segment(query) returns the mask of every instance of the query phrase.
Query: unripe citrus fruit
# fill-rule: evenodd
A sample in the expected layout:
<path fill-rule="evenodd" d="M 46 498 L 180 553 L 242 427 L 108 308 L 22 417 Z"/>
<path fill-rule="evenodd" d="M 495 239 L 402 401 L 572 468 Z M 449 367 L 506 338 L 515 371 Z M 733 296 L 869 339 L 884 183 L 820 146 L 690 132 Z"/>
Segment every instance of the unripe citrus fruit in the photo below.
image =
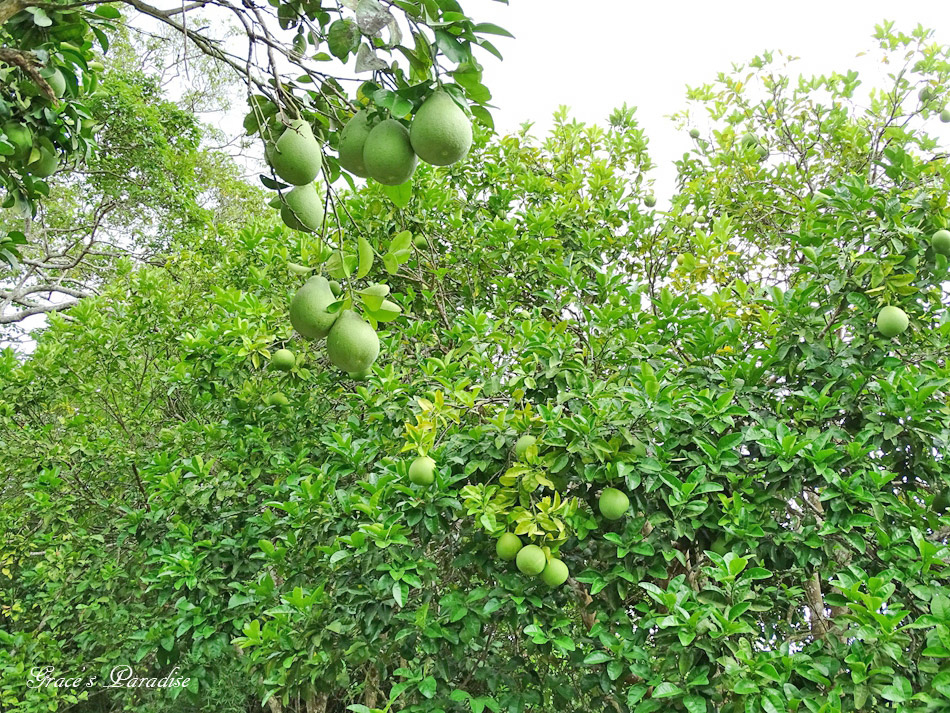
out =
<path fill-rule="evenodd" d="M 265 400 L 268 405 L 275 406 L 286 406 L 290 404 L 286 396 L 281 392 L 275 392 L 267 397 Z"/>
<path fill-rule="evenodd" d="M 331 328 L 339 318 L 339 312 L 329 313 L 325 309 L 336 300 L 325 277 L 321 276 L 314 276 L 307 281 L 295 294 L 291 301 L 289 310 L 290 320 L 295 330 L 302 336 L 308 339 L 321 339 L 327 336 Z"/>
<path fill-rule="evenodd" d="M 40 150 L 41 156 L 34 162 L 27 165 L 26 170 L 33 176 L 40 178 L 45 178 L 51 176 L 57 169 L 59 165 L 56 153 L 43 148 Z"/>
<path fill-rule="evenodd" d="M 409 132 L 401 123 L 393 119 L 387 119 L 374 127 L 366 138 L 363 155 L 364 163 L 368 175 L 384 185 L 398 185 L 407 181 L 414 173 L 418 160 L 412 148 Z"/>
<path fill-rule="evenodd" d="M 299 187 L 313 182 L 322 167 L 322 155 L 320 147 L 314 136 L 310 125 L 302 119 L 295 119 L 286 128 L 274 144 L 264 153 L 278 176 L 289 183 Z"/>
<path fill-rule="evenodd" d="M 518 553 L 522 548 L 522 543 L 520 539 L 512 533 L 506 532 L 499 537 L 496 543 L 496 554 L 501 560 L 508 561 L 514 560 Z"/>
<path fill-rule="evenodd" d="M 347 171 L 361 177 L 368 177 L 363 157 L 365 142 L 373 127 L 370 123 L 369 115 L 366 110 L 359 110 L 347 123 L 340 134 L 339 155 L 339 163 Z"/>
<path fill-rule="evenodd" d="M 516 565 L 521 572 L 527 575 L 534 576 L 540 574 L 544 569 L 546 565 L 546 558 L 542 549 L 535 545 L 529 545 L 522 548 L 516 555 Z"/>
<path fill-rule="evenodd" d="M 342 293 L 342 288 L 341 283 L 335 280 L 329 281 L 329 286 L 331 290 L 333 295 L 339 297 Z"/>
<path fill-rule="evenodd" d="M 924 103 L 928 102 L 932 97 L 932 93 L 929 87 L 925 87 L 921 88 L 918 94 L 920 101 Z"/>
<path fill-rule="evenodd" d="M 644 197 L 644 205 L 651 208 L 654 207 L 656 203 L 656 199 L 654 195 L 651 194 Z"/>
<path fill-rule="evenodd" d="M 946 123 L 950 123 L 950 109 L 945 109 L 941 111 L 939 117 L 941 122 Z"/>
<path fill-rule="evenodd" d="M 689 134 L 691 138 L 695 139 L 699 138 L 700 134 L 699 130 L 695 128 L 694 128 L 690 130 Z"/>
<path fill-rule="evenodd" d="M 622 517 L 625 513 L 629 506 L 629 500 L 626 494 L 617 489 L 608 487 L 603 490 L 600 496 L 598 503 L 599 509 L 603 517 L 609 520 L 616 520 Z"/>
<path fill-rule="evenodd" d="M 419 456 L 411 464 L 408 472 L 410 481 L 415 484 L 425 486 L 431 485 L 434 481 L 434 476 L 436 465 L 435 461 L 431 458 L 427 456 Z"/>
<path fill-rule="evenodd" d="M 765 159 L 769 157 L 769 152 L 767 148 L 759 144 L 756 148 L 756 152 L 758 156 L 760 161 Z"/>
<path fill-rule="evenodd" d="M 932 242 L 933 248 L 935 252 L 944 255 L 950 255 L 950 231 L 946 230 L 939 230 L 933 235 Z"/>
<path fill-rule="evenodd" d="M 518 459 L 522 459 L 524 456 L 528 448 L 536 443 L 537 439 L 535 437 L 526 434 L 520 437 L 517 441 L 514 447 L 515 454 Z"/>
<path fill-rule="evenodd" d="M 745 133 L 741 139 L 741 145 L 743 149 L 748 149 L 758 144 L 758 139 L 754 134 L 750 133 Z"/>
<path fill-rule="evenodd" d="M 13 144 L 15 148 L 14 154 L 11 156 L 16 160 L 20 160 L 27 157 L 31 150 L 33 143 L 33 134 L 28 126 L 15 122 L 9 122 L 3 128 L 3 133 L 6 135 L 7 141 Z"/>
<path fill-rule="evenodd" d="M 447 93 L 438 90 L 425 101 L 416 113 L 410 128 L 410 137 L 412 149 L 424 161 L 432 165 L 443 166 L 455 163 L 463 158 L 469 151 L 473 138 L 471 123 L 465 113 Z"/>
<path fill-rule="evenodd" d="M 291 351 L 285 348 L 275 351 L 271 358 L 271 365 L 275 368 L 282 371 L 290 371 L 295 366 L 296 362 L 295 356 Z"/>
<path fill-rule="evenodd" d="M 327 336 L 326 348 L 329 359 L 333 365 L 345 372 L 352 373 L 364 371 L 372 365 L 379 354 L 380 344 L 375 330 L 357 314 L 351 310 L 344 310 L 340 316 L 333 324 Z"/>
<path fill-rule="evenodd" d="M 66 90 L 67 86 L 65 77 L 58 68 L 53 71 L 51 75 L 45 78 L 53 91 L 54 95 L 58 97 L 62 97 Z"/>
<path fill-rule="evenodd" d="M 881 334 L 888 338 L 892 338 L 903 332 L 907 329 L 909 322 L 908 318 L 904 311 L 897 307 L 891 306 L 885 306 L 879 313 L 877 320 L 877 327 Z"/>
<path fill-rule="evenodd" d="M 563 584 L 567 579 L 569 575 L 569 571 L 567 565 L 561 560 L 553 557 L 546 565 L 541 574 L 541 578 L 544 583 L 551 587 L 557 587 Z"/>
<path fill-rule="evenodd" d="M 282 221 L 290 228 L 305 232 L 316 232 L 322 228 L 324 220 L 324 197 L 315 182 L 295 187 L 284 194 L 280 210 Z"/>

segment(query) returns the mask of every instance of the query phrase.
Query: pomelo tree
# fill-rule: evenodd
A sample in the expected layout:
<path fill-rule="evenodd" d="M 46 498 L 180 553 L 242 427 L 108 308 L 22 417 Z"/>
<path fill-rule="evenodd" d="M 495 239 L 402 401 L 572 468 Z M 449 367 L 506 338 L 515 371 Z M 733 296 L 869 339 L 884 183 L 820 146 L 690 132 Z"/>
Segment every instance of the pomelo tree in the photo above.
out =
<path fill-rule="evenodd" d="M 31 360 L 20 364 L 9 351 L 0 363 L 0 527 L 0 650 L 4 703 L 35 712 L 56 704 L 134 706 L 137 710 L 304 711 L 311 713 L 584 711 L 722 713 L 893 711 L 937 713 L 950 705 L 950 568 L 948 368 L 947 256 L 933 249 L 932 235 L 948 226 L 949 166 L 917 97 L 922 84 L 940 101 L 950 66 L 926 30 L 906 35 L 882 25 L 876 34 L 882 56 L 902 67 L 859 109 L 854 72 L 800 80 L 768 55 L 689 93 L 691 109 L 713 123 L 678 164 L 678 183 L 665 211 L 643 209 L 653 163 L 633 109 L 619 108 L 604 127 L 585 125 L 560 112 L 548 137 L 477 135 L 468 159 L 445 170 L 420 165 L 403 207 L 373 182 L 342 198 L 328 229 L 353 231 L 369 246 L 348 275 L 316 236 L 258 223 L 184 242 L 168 265 L 123 271 L 96 297 L 52 318 Z M 344 294 L 385 278 L 402 315 L 380 327 L 381 356 L 360 382 L 330 366 L 327 350 L 294 334 L 287 307 L 307 278 L 300 266 L 339 280 Z M 28 686 L 35 661 L 107 675 L 111 666 L 133 662 L 145 675 L 179 666 L 191 680 L 183 689 L 91 692 Z M 885 305 L 902 309 L 910 324 L 889 338 L 875 323 Z M 610 487 L 628 499 L 617 520 L 603 517 L 598 499 Z M 433 459 L 432 483 L 411 481 L 410 467 L 421 455 Z M 292 372 L 270 368 L 277 345 L 297 354 Z"/>

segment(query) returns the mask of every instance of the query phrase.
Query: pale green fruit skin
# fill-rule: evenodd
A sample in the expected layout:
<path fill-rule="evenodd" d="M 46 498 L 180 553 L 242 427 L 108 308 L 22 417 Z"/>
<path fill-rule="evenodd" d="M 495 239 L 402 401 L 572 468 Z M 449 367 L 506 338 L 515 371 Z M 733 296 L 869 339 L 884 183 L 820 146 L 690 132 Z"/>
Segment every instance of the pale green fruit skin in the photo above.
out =
<path fill-rule="evenodd" d="M 608 520 L 616 520 L 621 518 L 625 513 L 629 506 L 629 500 L 626 494 L 615 488 L 605 488 L 599 498 L 598 505 L 601 515 Z"/>
<path fill-rule="evenodd" d="M 271 363 L 273 367 L 281 371 L 291 371 L 296 364 L 296 359 L 294 355 L 290 350 L 282 348 L 273 353 L 271 359 Z"/>
<path fill-rule="evenodd" d="M 941 122 L 946 123 L 950 123 L 950 109 L 945 109 L 941 111 L 939 117 Z"/>
<path fill-rule="evenodd" d="M 331 313 L 326 312 L 326 308 L 336 300 L 325 277 L 316 275 L 306 282 L 295 294 L 291 301 L 289 310 L 291 324 L 300 335 L 308 339 L 321 339 L 326 337 L 339 317 L 339 312 Z"/>
<path fill-rule="evenodd" d="M 266 399 L 266 404 L 273 406 L 285 406 L 289 405 L 289 401 L 285 395 L 281 392 L 276 392 L 270 395 Z"/>
<path fill-rule="evenodd" d="M 41 155 L 39 159 L 26 167 L 27 172 L 33 176 L 41 178 L 45 178 L 50 176 L 56 171 L 59 166 L 58 158 L 56 154 L 45 150 L 41 150 Z"/>
<path fill-rule="evenodd" d="M 557 558 L 552 558 L 547 564 L 541 574 L 541 578 L 544 583 L 551 587 L 557 587 L 563 584 L 567 579 L 569 575 L 569 571 L 567 565 L 561 560 Z"/>
<path fill-rule="evenodd" d="M 334 280 L 329 282 L 329 285 L 333 295 L 338 296 L 342 293 L 342 286 L 338 281 Z"/>
<path fill-rule="evenodd" d="M 919 90 L 918 96 L 921 102 L 926 102 L 930 100 L 932 96 L 931 91 L 929 87 L 924 87 Z"/>
<path fill-rule="evenodd" d="M 690 130 L 689 134 L 691 138 L 695 139 L 699 139 L 700 134 L 699 130 L 694 128 Z"/>
<path fill-rule="evenodd" d="M 520 550 L 516 556 L 516 564 L 519 570 L 524 574 L 531 576 L 535 576 L 541 573 L 544 569 L 546 565 L 546 558 L 542 549 L 535 545 L 527 545 Z"/>
<path fill-rule="evenodd" d="M 759 145 L 756 148 L 756 152 L 760 160 L 765 160 L 769 155 L 768 149 L 763 146 Z"/>
<path fill-rule="evenodd" d="M 521 549 L 523 545 L 520 539 L 513 533 L 506 532 L 499 537 L 496 543 L 496 554 L 502 561 L 510 561 L 514 560 Z"/>
<path fill-rule="evenodd" d="M 384 185 L 399 185 L 409 180 L 414 172 L 419 160 L 413 151 L 408 130 L 400 123 L 393 119 L 387 119 L 374 127 L 365 141 L 363 155 L 365 167 L 369 176 Z"/>
<path fill-rule="evenodd" d="M 644 202 L 645 206 L 651 208 L 656 205 L 656 200 L 655 196 L 651 195 L 644 196 Z"/>
<path fill-rule="evenodd" d="M 518 459 L 522 459 L 530 446 L 535 444 L 537 440 L 534 436 L 528 435 L 524 435 L 519 438 L 514 447 L 515 454 Z"/>
<path fill-rule="evenodd" d="M 324 197 L 318 189 L 316 182 L 296 187 L 284 194 L 284 201 L 280 212 L 283 222 L 290 228 L 306 232 L 317 232 L 322 228 L 324 220 Z"/>
<path fill-rule="evenodd" d="M 410 481 L 415 484 L 425 486 L 431 485 L 434 481 L 434 476 L 436 465 L 435 461 L 431 458 L 427 456 L 420 456 L 415 459 L 410 466 L 408 473 Z"/>
<path fill-rule="evenodd" d="M 742 136 L 741 141 L 741 146 L 745 149 L 747 149 L 758 144 L 758 139 L 753 133 L 747 133 Z"/>
<path fill-rule="evenodd" d="M 374 329 L 352 310 L 344 310 L 332 327 L 327 337 L 326 349 L 329 359 L 332 364 L 343 371 L 350 373 L 363 371 L 371 366 L 378 356 L 380 348 L 379 339 Z"/>
<path fill-rule="evenodd" d="M 935 252 L 944 255 L 950 255 L 950 231 L 946 230 L 937 230 L 932 239 L 933 248 Z"/>
<path fill-rule="evenodd" d="M 877 320 L 877 328 L 882 335 L 888 338 L 893 338 L 906 330 L 909 323 L 908 317 L 904 311 L 897 307 L 891 306 L 885 306 L 879 313 Z"/>
<path fill-rule="evenodd" d="M 354 372 L 347 375 L 352 379 L 358 381 L 363 381 L 367 380 L 372 373 L 372 368 L 368 368 L 360 372 Z"/>
<path fill-rule="evenodd" d="M 62 97 L 66 90 L 67 86 L 65 77 L 59 69 L 55 69 L 51 76 L 45 78 L 56 97 Z"/>
<path fill-rule="evenodd" d="M 266 152 L 267 157 L 276 174 L 285 181 L 296 186 L 303 186 L 314 181 L 322 167 L 322 156 L 320 147 L 313 134 L 310 125 L 302 119 L 296 119 L 284 130 L 271 149 Z"/>
<path fill-rule="evenodd" d="M 11 158 L 19 160 L 27 157 L 31 150 L 33 142 L 33 134 L 29 127 L 15 122 L 9 122 L 4 126 L 3 131 L 7 138 L 7 140 L 15 146 L 15 151 Z"/>
<path fill-rule="evenodd" d="M 363 157 L 365 142 L 373 127 L 369 122 L 369 117 L 366 110 L 359 110 L 347 123 L 340 134 L 339 155 L 339 163 L 344 169 L 357 176 L 365 178 L 369 177 Z"/>
<path fill-rule="evenodd" d="M 445 92 L 436 92 L 427 99 L 416 113 L 410 128 L 411 146 L 420 159 L 432 165 L 443 166 L 454 164 L 466 156 L 471 147 L 473 138 L 471 122 L 461 108 Z"/>

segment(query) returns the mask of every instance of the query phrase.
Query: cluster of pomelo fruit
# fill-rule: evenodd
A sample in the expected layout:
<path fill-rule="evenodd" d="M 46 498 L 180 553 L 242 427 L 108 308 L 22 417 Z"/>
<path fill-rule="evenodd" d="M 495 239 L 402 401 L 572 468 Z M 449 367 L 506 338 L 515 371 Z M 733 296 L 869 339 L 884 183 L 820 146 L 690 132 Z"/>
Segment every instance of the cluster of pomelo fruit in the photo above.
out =
<path fill-rule="evenodd" d="M 341 299 L 334 293 L 333 284 L 319 274 L 311 278 L 298 289 L 291 301 L 289 309 L 290 321 L 296 331 L 304 338 L 316 341 L 325 339 L 328 358 L 332 364 L 356 379 L 366 378 L 379 353 L 380 343 L 375 329 L 354 311 L 350 309 L 329 309 Z M 286 351 L 291 356 L 283 355 L 279 363 L 274 363 L 274 367 L 289 370 L 296 364 L 288 350 L 279 350 L 274 356 Z"/>
<path fill-rule="evenodd" d="M 398 119 L 390 118 L 377 122 L 367 109 L 359 110 L 348 122 L 341 132 L 339 148 L 339 162 L 344 169 L 360 177 L 371 178 L 385 185 L 398 185 L 410 180 L 420 159 L 432 165 L 446 166 L 461 160 L 469 151 L 473 138 L 471 121 L 461 107 L 446 92 L 439 90 L 428 97 L 415 114 L 408 130 Z"/>
<path fill-rule="evenodd" d="M 307 232 L 317 232 L 323 228 L 325 198 L 323 190 L 315 180 L 322 169 L 323 159 L 321 148 L 308 122 L 299 117 L 283 127 L 274 140 L 265 143 L 265 158 L 277 176 L 293 186 L 271 202 L 272 207 L 279 208 L 282 221 L 292 229 Z"/>
<path fill-rule="evenodd" d="M 569 578 L 569 570 L 565 562 L 551 554 L 550 550 L 533 544 L 525 545 L 515 533 L 505 532 L 496 541 L 496 554 L 502 561 L 510 561 L 514 560 L 519 571 L 529 576 L 539 576 L 544 583 L 551 587 L 559 587 Z M 603 488 L 598 500 L 598 509 L 604 518 L 611 521 L 619 520 L 629 509 L 629 498 L 621 491 L 612 487 Z M 514 448 L 515 454 L 519 459 L 523 458 L 528 448 L 537 442 L 535 436 L 523 435 L 517 441 Z"/>
<path fill-rule="evenodd" d="M 887 305 L 879 311 L 876 322 L 878 331 L 886 338 L 892 338 L 904 332 L 910 324 L 907 314 L 899 307 Z M 936 254 L 950 256 L 950 231 L 942 229 L 935 232 L 931 240 L 931 246 Z"/>

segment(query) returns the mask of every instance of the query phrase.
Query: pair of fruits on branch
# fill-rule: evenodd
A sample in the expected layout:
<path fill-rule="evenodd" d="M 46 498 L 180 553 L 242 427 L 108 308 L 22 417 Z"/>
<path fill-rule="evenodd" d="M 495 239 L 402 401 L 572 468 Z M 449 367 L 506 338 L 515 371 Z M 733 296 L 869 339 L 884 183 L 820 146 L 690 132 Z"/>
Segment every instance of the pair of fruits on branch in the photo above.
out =
<path fill-rule="evenodd" d="M 398 185 L 410 180 L 420 159 L 432 165 L 445 166 L 456 163 L 467 155 L 473 140 L 472 125 L 466 113 L 446 91 L 438 90 L 425 100 L 414 116 L 409 128 L 395 118 L 378 119 L 366 109 L 361 109 L 348 122 L 341 132 L 339 151 L 339 162 L 344 169 L 360 177 L 371 178 L 385 185 Z"/>
<path fill-rule="evenodd" d="M 906 331 L 909 325 L 909 319 L 907 315 L 901 308 L 891 305 L 887 305 L 880 310 L 877 317 L 876 324 L 879 332 L 886 338 L 893 338 Z M 950 256 L 950 231 L 942 229 L 935 232 L 931 240 L 931 246 L 936 254 Z"/>

